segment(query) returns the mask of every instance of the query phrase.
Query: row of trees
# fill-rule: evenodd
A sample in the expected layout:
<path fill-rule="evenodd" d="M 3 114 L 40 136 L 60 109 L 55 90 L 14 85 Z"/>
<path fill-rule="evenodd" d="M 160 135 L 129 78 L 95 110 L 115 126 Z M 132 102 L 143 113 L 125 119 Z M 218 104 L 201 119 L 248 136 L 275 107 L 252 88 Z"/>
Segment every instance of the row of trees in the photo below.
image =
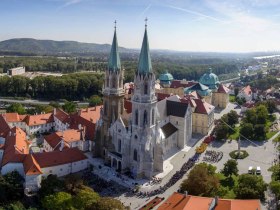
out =
<path fill-rule="evenodd" d="M 180 191 L 184 192 L 185 191 L 192 195 L 211 197 L 218 196 L 224 198 L 228 198 L 229 191 L 231 191 L 235 194 L 229 198 L 248 199 L 264 199 L 264 192 L 266 191 L 267 185 L 263 180 L 261 176 L 246 174 L 238 175 L 238 169 L 236 160 L 228 160 L 224 165 L 224 167 L 221 171 L 221 173 L 216 173 L 216 167 L 210 164 L 202 163 L 196 165 L 190 172 L 187 179 L 181 184 Z"/>
<path fill-rule="evenodd" d="M 223 74 L 227 74 L 240 71 L 238 67 L 241 63 L 236 63 L 236 60 L 215 58 L 196 58 L 186 57 L 179 55 L 172 54 L 167 56 L 154 53 L 153 56 L 153 67 L 156 74 L 164 73 L 167 70 L 174 75 L 174 78 L 179 79 L 197 80 L 202 74 L 206 72 L 210 65 L 215 73 L 219 75 Z M 6 57 L 0 58 L 0 69 L 5 73 L 8 69 L 19 66 L 25 66 L 27 71 L 31 72 L 38 71 L 51 72 L 72 73 L 80 71 L 104 71 L 107 67 L 108 55 L 102 55 L 104 56 L 86 57 L 69 57 L 65 58 L 53 57 Z M 137 67 L 138 59 L 138 54 L 123 54 L 122 64 L 125 69 L 125 81 L 129 82 L 133 80 L 134 73 Z"/>
<path fill-rule="evenodd" d="M 7 77 L 9 76 L 0 77 L 0 96 L 24 97 L 28 97 L 44 99 L 52 100 L 55 99 L 80 100 L 87 98 L 93 95 L 99 95 L 102 87 L 103 81 L 103 75 L 97 73 L 93 74 L 89 73 L 78 73 L 74 74 L 71 74 L 60 77 L 46 76 L 48 77 L 39 76 L 31 80 L 28 78 L 21 76 Z"/>

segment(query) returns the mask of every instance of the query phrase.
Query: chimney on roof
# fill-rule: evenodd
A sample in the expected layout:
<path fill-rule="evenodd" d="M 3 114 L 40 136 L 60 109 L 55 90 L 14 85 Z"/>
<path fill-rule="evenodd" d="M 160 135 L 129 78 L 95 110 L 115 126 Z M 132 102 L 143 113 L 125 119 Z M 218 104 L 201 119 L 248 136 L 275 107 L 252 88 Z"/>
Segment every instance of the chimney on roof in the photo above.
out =
<path fill-rule="evenodd" d="M 12 132 L 10 130 L 9 132 L 9 136 L 12 136 Z"/>
<path fill-rule="evenodd" d="M 78 111 L 78 115 L 81 116 L 82 110 L 80 108 Z"/>
<path fill-rule="evenodd" d="M 60 143 L 60 146 L 59 151 L 62 151 L 64 147 L 64 139 L 62 139 Z"/>
<path fill-rule="evenodd" d="M 185 198 L 188 194 L 188 191 L 185 191 L 184 194 Z"/>
<path fill-rule="evenodd" d="M 82 125 L 80 124 L 78 124 L 78 129 L 81 130 L 82 129 Z"/>
<path fill-rule="evenodd" d="M 53 114 L 56 115 L 56 108 L 53 109 Z"/>

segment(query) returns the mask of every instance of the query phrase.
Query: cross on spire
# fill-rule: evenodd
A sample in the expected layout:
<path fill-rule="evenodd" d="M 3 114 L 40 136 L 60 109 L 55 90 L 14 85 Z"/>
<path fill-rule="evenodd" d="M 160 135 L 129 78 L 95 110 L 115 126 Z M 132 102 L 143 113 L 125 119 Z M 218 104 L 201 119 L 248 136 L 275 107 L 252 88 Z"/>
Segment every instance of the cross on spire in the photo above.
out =
<path fill-rule="evenodd" d="M 147 24 L 148 18 L 146 16 L 145 21 L 145 28 L 147 28 Z"/>
<path fill-rule="evenodd" d="M 114 24 L 114 28 L 116 31 L 116 26 L 117 22 L 115 19 Z"/>

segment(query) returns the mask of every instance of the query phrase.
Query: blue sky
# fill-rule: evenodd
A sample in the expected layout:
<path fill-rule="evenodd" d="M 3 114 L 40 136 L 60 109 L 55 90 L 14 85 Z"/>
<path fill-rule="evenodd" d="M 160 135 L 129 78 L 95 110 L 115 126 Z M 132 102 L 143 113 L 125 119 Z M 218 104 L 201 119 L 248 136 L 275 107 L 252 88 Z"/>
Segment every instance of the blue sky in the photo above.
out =
<path fill-rule="evenodd" d="M 156 0 L 32 0 L 0 0 L 0 40 L 25 37 L 41 39 L 66 40 L 72 40 L 84 42 L 103 43 L 111 43 L 113 35 L 114 20 L 117 20 L 118 37 L 120 46 L 132 48 L 140 48 L 144 30 L 144 19 L 148 16 L 148 30 L 151 49 L 166 49 L 186 51 L 223 51 L 236 52 L 280 50 L 280 0 Z"/>

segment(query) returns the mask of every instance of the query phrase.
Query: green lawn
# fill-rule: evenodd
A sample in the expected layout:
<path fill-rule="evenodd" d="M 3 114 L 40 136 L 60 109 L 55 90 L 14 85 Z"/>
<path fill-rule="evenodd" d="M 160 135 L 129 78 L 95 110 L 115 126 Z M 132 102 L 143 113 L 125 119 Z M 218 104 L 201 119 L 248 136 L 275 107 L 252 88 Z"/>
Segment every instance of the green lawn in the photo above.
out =
<path fill-rule="evenodd" d="M 236 97 L 233 95 L 229 95 L 229 101 L 231 102 L 235 102 L 236 101 Z"/>
<path fill-rule="evenodd" d="M 274 132 L 270 132 L 266 133 L 266 139 L 269 139 L 274 136 L 277 132 L 278 131 L 272 131 Z"/>

